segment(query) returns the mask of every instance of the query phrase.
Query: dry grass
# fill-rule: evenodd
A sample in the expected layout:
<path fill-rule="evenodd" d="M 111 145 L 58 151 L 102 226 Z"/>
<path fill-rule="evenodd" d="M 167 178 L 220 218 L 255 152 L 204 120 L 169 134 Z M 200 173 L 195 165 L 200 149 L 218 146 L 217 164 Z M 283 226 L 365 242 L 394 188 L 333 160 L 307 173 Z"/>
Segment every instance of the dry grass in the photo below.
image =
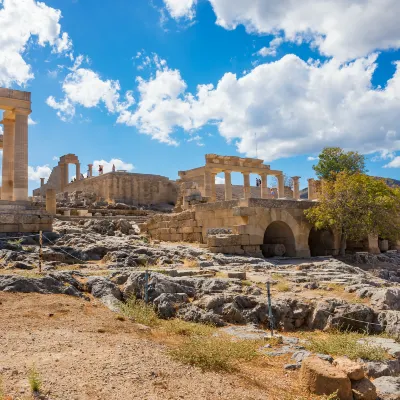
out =
<path fill-rule="evenodd" d="M 367 336 L 365 335 L 354 332 L 347 332 L 333 331 L 311 338 L 306 346 L 311 352 L 327 354 L 334 356 L 346 356 L 354 360 L 360 358 L 373 361 L 382 361 L 388 359 L 389 357 L 387 353 L 382 347 L 374 345 L 358 343 L 358 340 Z"/>
<path fill-rule="evenodd" d="M 257 349 L 261 346 L 261 341 L 250 341 L 248 340 L 234 341 L 229 337 L 222 336 L 218 337 L 202 337 L 196 335 L 186 340 L 178 347 L 171 349 L 169 352 L 173 358 L 183 363 L 196 366 L 200 368 L 204 371 L 208 370 L 213 371 L 233 371 L 237 368 L 237 363 L 241 361 L 249 361 L 259 356 Z"/>
<path fill-rule="evenodd" d="M 141 324 L 146 325 L 153 328 L 161 325 L 161 321 L 158 317 L 154 309 L 151 305 L 146 304 L 142 301 L 132 297 L 127 302 L 120 305 L 120 310 L 123 315 L 131 319 L 137 323 Z"/>
<path fill-rule="evenodd" d="M 282 282 L 278 282 L 274 287 L 278 292 L 286 292 L 290 291 L 290 287 L 287 281 L 280 281 Z"/>
<path fill-rule="evenodd" d="M 42 380 L 39 373 L 36 368 L 34 364 L 30 369 L 29 371 L 28 378 L 29 383 L 32 393 L 40 393 L 42 385 Z"/>
<path fill-rule="evenodd" d="M 184 262 L 184 267 L 189 268 L 199 268 L 199 265 L 197 260 L 193 259 L 185 259 Z"/>

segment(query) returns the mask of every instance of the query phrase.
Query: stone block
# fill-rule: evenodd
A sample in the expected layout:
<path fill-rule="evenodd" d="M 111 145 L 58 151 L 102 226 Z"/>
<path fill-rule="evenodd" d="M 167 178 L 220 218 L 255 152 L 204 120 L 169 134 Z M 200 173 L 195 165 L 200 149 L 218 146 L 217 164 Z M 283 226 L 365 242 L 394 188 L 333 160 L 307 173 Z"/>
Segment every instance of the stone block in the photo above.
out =
<path fill-rule="evenodd" d="M 179 242 L 183 241 L 183 237 L 182 234 L 177 234 L 175 233 L 170 235 L 171 241 L 175 242 Z"/>
<path fill-rule="evenodd" d="M 246 280 L 246 272 L 244 271 L 229 271 L 227 272 L 228 278 L 233 278 L 237 279 Z"/>
<path fill-rule="evenodd" d="M 241 234 L 240 237 L 240 244 L 243 246 L 249 246 L 250 244 L 250 235 L 245 234 Z"/>
<path fill-rule="evenodd" d="M 236 234 L 248 234 L 248 226 L 246 225 L 234 225 L 233 228 L 233 232 Z"/>
<path fill-rule="evenodd" d="M 263 242 L 264 238 L 258 235 L 249 235 L 250 241 L 250 245 L 252 245 L 259 246 L 263 244 Z"/>
<path fill-rule="evenodd" d="M 0 224 L 14 224 L 12 223 L 16 222 L 15 215 L 11 214 L 0 214 Z"/>
<path fill-rule="evenodd" d="M 261 253 L 261 251 L 260 246 L 250 245 L 248 246 L 242 246 L 243 249 L 245 253 L 252 254 Z"/>
<path fill-rule="evenodd" d="M 375 386 L 369 379 L 365 378 L 356 381 L 352 381 L 352 389 L 354 400 L 376 400 L 377 398 L 377 391 Z"/>
<path fill-rule="evenodd" d="M 160 235 L 160 239 L 163 241 L 171 241 L 171 235 L 168 233 L 169 234 L 165 233 L 166 234 L 161 233 Z"/>
<path fill-rule="evenodd" d="M 333 365 L 334 365 L 341 370 L 352 380 L 359 380 L 363 379 L 365 375 L 364 372 L 362 365 L 349 359 L 348 357 L 338 357 L 333 361 Z"/>
<path fill-rule="evenodd" d="M 239 216 L 244 217 L 256 215 L 256 211 L 254 208 L 250 207 L 236 207 L 234 208 L 233 209 L 233 216 Z"/>
<path fill-rule="evenodd" d="M 201 233 L 203 228 L 201 227 L 194 227 L 193 230 L 194 233 Z"/>
<path fill-rule="evenodd" d="M 353 395 L 350 380 L 344 372 L 316 356 L 312 356 L 305 359 L 302 364 L 300 375 L 302 384 L 306 390 L 313 394 L 320 395 L 331 395 L 337 391 L 337 398 L 341 400 L 353 400 Z"/>
<path fill-rule="evenodd" d="M 209 247 L 209 251 L 212 253 L 222 253 L 222 249 L 223 249 L 222 247 L 212 246 L 214 247 Z"/>
<path fill-rule="evenodd" d="M 170 233 L 170 229 L 168 228 L 163 228 L 159 229 L 159 231 L 161 235 L 168 234 Z"/>
<path fill-rule="evenodd" d="M 182 227 L 184 228 L 180 228 L 182 229 L 182 233 L 185 234 L 189 234 L 194 232 L 194 231 L 193 227 Z"/>

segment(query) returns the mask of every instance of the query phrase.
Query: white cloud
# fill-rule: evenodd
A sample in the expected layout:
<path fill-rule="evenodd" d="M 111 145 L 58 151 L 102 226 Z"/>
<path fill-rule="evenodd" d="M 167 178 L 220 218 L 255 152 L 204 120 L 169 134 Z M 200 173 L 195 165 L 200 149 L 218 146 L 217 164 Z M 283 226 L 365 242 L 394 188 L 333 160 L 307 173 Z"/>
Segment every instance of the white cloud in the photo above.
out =
<path fill-rule="evenodd" d="M 188 139 L 186 139 L 186 142 L 194 142 L 197 146 L 202 147 L 204 146 L 204 143 L 202 141 L 202 137 L 198 135 L 194 135 L 196 136 L 192 136 Z"/>
<path fill-rule="evenodd" d="M 35 121 L 29 116 L 28 120 L 28 124 L 31 125 L 37 125 L 37 122 Z"/>
<path fill-rule="evenodd" d="M 235 29 L 239 24 L 245 25 L 247 32 L 261 34 L 284 34 L 286 40 L 298 43 L 306 41 L 317 47 L 322 54 L 335 57 L 342 60 L 350 60 L 367 55 L 374 51 L 400 47 L 400 27 L 397 17 L 400 13 L 400 2 L 396 0 L 272 0 L 265 1 L 254 0 L 209 0 L 217 17 L 217 24 L 227 29 Z"/>
<path fill-rule="evenodd" d="M 309 161 L 314 161 L 319 160 L 319 157 L 314 157 L 310 156 L 306 159 Z"/>
<path fill-rule="evenodd" d="M 106 173 L 111 172 L 112 170 L 113 165 L 115 165 L 116 170 L 125 170 L 129 172 L 130 172 L 135 168 L 133 164 L 129 163 L 126 163 L 120 159 L 114 158 L 109 161 L 101 160 L 95 160 L 93 163 L 93 172 L 95 175 L 95 171 L 98 171 L 99 165 L 103 165 L 103 172 Z"/>
<path fill-rule="evenodd" d="M 163 0 L 168 11 L 172 18 L 177 19 L 185 18 L 191 20 L 195 17 L 195 7 L 197 3 L 197 0 Z"/>
<path fill-rule="evenodd" d="M 51 95 L 46 101 L 49 106 L 57 110 L 57 115 L 64 121 L 68 121 L 74 117 L 77 105 L 88 108 L 92 108 L 104 104 L 108 112 L 113 113 L 120 112 L 128 108 L 135 102 L 131 92 L 126 92 L 124 103 L 120 99 L 120 86 L 119 81 L 107 80 L 102 80 L 98 73 L 86 68 L 81 68 L 81 65 L 85 60 L 83 56 L 79 56 L 76 60 L 74 65 L 63 81 L 62 88 L 65 96 L 62 100 L 58 101 Z"/>
<path fill-rule="evenodd" d="M 0 5 L 0 86 L 9 86 L 13 83 L 23 86 L 34 77 L 31 67 L 23 57 L 33 39 L 39 45 L 43 47 L 47 45 L 52 46 L 53 52 L 61 53 L 71 49 L 72 45 L 67 33 L 61 33 L 61 26 L 59 22 L 61 18 L 61 13 L 59 10 L 49 7 L 42 2 L 38 2 L 34 0 L 1 0 Z"/>
<path fill-rule="evenodd" d="M 47 165 L 34 167 L 30 166 L 28 168 L 28 179 L 32 181 L 36 181 L 39 182 L 41 177 L 42 178 L 48 179 L 51 173 L 51 168 L 46 164 Z"/>
<path fill-rule="evenodd" d="M 225 184 L 225 178 L 216 176 L 215 179 L 215 183 L 218 184 Z"/>
<path fill-rule="evenodd" d="M 53 161 L 57 161 L 57 162 L 61 159 L 57 156 L 53 156 L 52 159 Z"/>
<path fill-rule="evenodd" d="M 186 91 L 187 86 L 179 71 L 166 68 L 147 80 L 139 79 L 140 102 L 135 112 L 123 112 L 117 122 L 135 126 L 142 132 L 161 142 L 176 144 L 173 134 L 178 128 L 193 133 L 196 129 L 212 124 L 217 126 L 220 134 L 229 142 L 235 142 L 239 152 L 251 157 L 256 155 L 255 133 L 257 134 L 258 152 L 259 157 L 269 161 L 301 154 L 317 153 L 325 146 L 341 146 L 347 149 L 355 149 L 365 153 L 395 151 L 400 149 L 400 122 L 397 117 L 400 106 L 400 61 L 396 66 L 396 72 L 385 88 L 374 89 L 371 84 L 372 76 L 376 68 L 376 55 L 343 64 L 333 58 L 325 63 L 303 61 L 295 55 L 289 54 L 275 62 L 259 65 L 246 75 L 239 78 L 231 73 L 226 73 L 216 85 L 198 85 L 196 96 Z"/>
<path fill-rule="evenodd" d="M 190 104 L 182 99 L 182 95 L 185 91 L 187 87 L 178 70 L 171 70 L 166 67 L 161 70 L 157 70 L 155 77 L 152 77 L 147 81 L 142 78 L 138 77 L 138 89 L 140 96 L 137 109 L 134 113 L 127 110 L 122 111 L 117 122 L 131 126 L 136 126 L 142 133 L 147 134 L 158 141 L 172 145 L 178 145 L 177 141 L 171 138 L 171 134 L 174 126 L 180 126 L 189 131 L 191 127 L 190 110 Z"/>
<path fill-rule="evenodd" d="M 385 168 L 400 168 L 400 156 L 395 157 L 391 162 L 390 162 L 383 167 Z"/>
<path fill-rule="evenodd" d="M 269 56 L 274 57 L 277 55 L 277 48 L 283 43 L 283 39 L 279 37 L 276 37 L 270 42 L 269 47 L 264 47 L 257 52 L 257 54 L 263 57 Z"/>

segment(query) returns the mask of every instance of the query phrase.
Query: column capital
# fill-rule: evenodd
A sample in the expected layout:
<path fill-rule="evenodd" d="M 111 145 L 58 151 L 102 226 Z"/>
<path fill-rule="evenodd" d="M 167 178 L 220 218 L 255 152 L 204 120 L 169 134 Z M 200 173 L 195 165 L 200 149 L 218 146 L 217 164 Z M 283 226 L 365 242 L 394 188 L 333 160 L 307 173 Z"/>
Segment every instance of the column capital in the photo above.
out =
<path fill-rule="evenodd" d="M 302 177 L 299 176 L 295 176 L 291 178 L 293 181 L 297 181 Z"/>
<path fill-rule="evenodd" d="M 29 109 L 16 108 L 13 112 L 17 115 L 23 115 L 27 116 L 31 114 L 32 112 L 33 111 Z"/>

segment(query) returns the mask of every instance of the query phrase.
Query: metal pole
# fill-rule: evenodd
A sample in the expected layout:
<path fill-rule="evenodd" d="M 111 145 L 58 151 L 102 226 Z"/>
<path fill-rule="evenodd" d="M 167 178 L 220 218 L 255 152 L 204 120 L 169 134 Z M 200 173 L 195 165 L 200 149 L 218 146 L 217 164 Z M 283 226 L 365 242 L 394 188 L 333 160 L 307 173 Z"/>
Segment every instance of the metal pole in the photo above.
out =
<path fill-rule="evenodd" d="M 255 137 L 256 151 L 256 157 L 258 160 L 258 150 L 257 137 L 257 133 L 255 133 Z"/>
<path fill-rule="evenodd" d="M 146 305 L 148 302 L 148 285 L 149 277 L 148 270 L 146 270 L 145 273 L 145 281 L 144 294 L 144 298 Z"/>
<path fill-rule="evenodd" d="M 275 336 L 274 335 L 274 324 L 272 311 L 271 300 L 270 286 L 270 282 L 268 280 L 267 285 L 267 291 L 268 301 L 269 317 L 269 321 L 271 333 L 271 337 Z"/>
<path fill-rule="evenodd" d="M 42 231 L 40 231 L 39 236 L 39 246 L 40 244 L 39 253 L 39 272 L 43 271 L 42 270 L 42 266 L 43 250 L 42 252 L 43 240 Z"/>

